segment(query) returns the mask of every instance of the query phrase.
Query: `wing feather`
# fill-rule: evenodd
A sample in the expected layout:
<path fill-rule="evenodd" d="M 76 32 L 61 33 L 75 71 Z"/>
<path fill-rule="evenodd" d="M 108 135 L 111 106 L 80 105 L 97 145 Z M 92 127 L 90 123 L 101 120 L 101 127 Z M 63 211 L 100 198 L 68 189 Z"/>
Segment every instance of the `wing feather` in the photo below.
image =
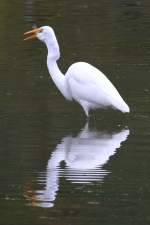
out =
<path fill-rule="evenodd" d="M 87 63 L 81 62 L 72 65 L 68 70 L 66 74 L 66 77 L 72 96 L 75 100 L 79 99 L 83 100 L 102 106 L 108 106 L 110 105 L 124 112 L 129 112 L 129 108 L 117 90 L 114 86 L 103 73 L 96 68 L 91 65 Z"/>

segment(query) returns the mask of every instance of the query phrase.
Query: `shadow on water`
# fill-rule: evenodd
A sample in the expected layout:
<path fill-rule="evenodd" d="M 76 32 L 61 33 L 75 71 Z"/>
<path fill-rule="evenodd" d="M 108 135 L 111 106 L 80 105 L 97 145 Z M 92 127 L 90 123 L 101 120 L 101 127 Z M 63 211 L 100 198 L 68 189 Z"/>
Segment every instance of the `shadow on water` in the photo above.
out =
<path fill-rule="evenodd" d="M 99 131 L 89 129 L 88 122 L 85 126 L 76 136 L 68 135 L 61 139 L 60 143 L 55 147 L 47 164 L 46 171 L 40 172 L 37 178 L 37 183 L 40 188 L 39 190 L 35 190 L 31 189 L 32 185 L 26 185 L 24 188 L 24 197 L 30 202 L 32 206 L 49 207 L 53 207 L 60 188 L 60 179 L 64 178 L 68 181 L 78 184 L 91 184 L 94 182 L 102 183 L 104 179 L 110 172 L 103 168 L 108 162 L 111 156 L 115 155 L 119 149 L 121 149 L 122 144 L 128 137 L 129 133 L 129 129 L 124 129 L 120 131 L 109 132 Z"/>

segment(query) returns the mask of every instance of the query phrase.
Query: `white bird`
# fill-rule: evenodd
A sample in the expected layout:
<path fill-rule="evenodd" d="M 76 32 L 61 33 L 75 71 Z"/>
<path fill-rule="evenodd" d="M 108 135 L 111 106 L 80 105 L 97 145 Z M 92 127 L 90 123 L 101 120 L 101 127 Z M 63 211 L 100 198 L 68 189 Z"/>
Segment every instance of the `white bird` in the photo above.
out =
<path fill-rule="evenodd" d="M 90 109 L 103 108 L 111 107 L 119 110 L 124 113 L 128 113 L 130 111 L 129 107 L 122 98 L 117 90 L 104 74 L 99 70 L 88 63 L 84 62 L 78 62 L 71 65 L 65 75 L 61 72 L 57 64 L 57 61 L 60 57 L 60 52 L 59 47 L 53 28 L 48 26 L 42 26 L 42 27 L 34 29 L 23 34 L 27 36 L 24 40 L 32 39 L 37 37 L 38 39 L 46 44 L 48 50 L 47 61 L 47 65 L 48 69 L 53 81 L 64 97 L 68 100 L 74 100 L 78 102 L 82 107 L 88 118 Z"/>

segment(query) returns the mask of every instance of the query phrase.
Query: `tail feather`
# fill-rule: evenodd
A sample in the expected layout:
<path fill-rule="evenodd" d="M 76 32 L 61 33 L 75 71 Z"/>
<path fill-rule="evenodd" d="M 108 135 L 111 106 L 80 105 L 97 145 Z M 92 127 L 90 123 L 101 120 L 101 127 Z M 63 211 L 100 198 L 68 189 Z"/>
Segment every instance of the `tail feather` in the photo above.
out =
<path fill-rule="evenodd" d="M 130 111 L 130 109 L 128 105 L 123 101 L 124 102 L 122 102 L 118 104 L 118 103 L 115 105 L 114 105 L 116 109 L 117 109 L 124 113 L 129 113 Z"/>

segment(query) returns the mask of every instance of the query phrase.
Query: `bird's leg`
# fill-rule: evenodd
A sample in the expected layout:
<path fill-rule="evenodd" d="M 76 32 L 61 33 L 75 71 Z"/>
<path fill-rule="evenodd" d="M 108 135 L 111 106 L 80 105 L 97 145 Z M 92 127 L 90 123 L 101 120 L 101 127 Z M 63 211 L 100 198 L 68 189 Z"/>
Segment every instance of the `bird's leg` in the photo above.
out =
<path fill-rule="evenodd" d="M 89 117 L 89 113 L 86 107 L 82 105 L 84 111 L 87 117 L 88 119 Z"/>
<path fill-rule="evenodd" d="M 90 119 L 90 115 L 89 114 L 86 118 L 86 122 L 89 123 Z"/>
<path fill-rule="evenodd" d="M 80 100 L 79 102 L 83 109 L 87 117 L 88 119 L 89 117 L 89 110 L 88 103 L 87 102 L 82 100 L 83 101 Z"/>

